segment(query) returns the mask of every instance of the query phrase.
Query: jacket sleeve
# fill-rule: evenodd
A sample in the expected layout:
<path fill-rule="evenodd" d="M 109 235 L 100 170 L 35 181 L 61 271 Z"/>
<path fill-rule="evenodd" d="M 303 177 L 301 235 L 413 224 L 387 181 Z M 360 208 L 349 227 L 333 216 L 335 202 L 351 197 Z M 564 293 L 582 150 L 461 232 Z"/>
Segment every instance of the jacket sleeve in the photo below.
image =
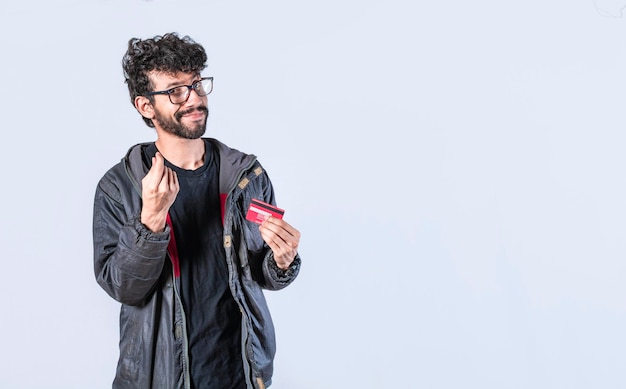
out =
<path fill-rule="evenodd" d="M 300 270 L 301 260 L 299 254 L 297 254 L 294 260 L 286 270 L 280 269 L 276 263 L 272 251 L 268 247 L 268 251 L 263 262 L 263 270 L 265 281 L 265 288 L 271 290 L 280 290 L 292 283 L 296 278 Z"/>
<path fill-rule="evenodd" d="M 135 210 L 136 216 L 128 217 L 129 213 L 127 208 L 132 206 L 123 200 L 120 186 L 116 184 L 112 174 L 107 174 L 99 183 L 95 193 L 93 219 L 94 269 L 97 282 L 114 299 L 124 304 L 131 305 L 141 305 L 149 298 L 158 282 L 164 267 L 169 239 L 169 226 L 162 233 L 153 233 L 142 224 L 139 219 L 139 210 Z"/>

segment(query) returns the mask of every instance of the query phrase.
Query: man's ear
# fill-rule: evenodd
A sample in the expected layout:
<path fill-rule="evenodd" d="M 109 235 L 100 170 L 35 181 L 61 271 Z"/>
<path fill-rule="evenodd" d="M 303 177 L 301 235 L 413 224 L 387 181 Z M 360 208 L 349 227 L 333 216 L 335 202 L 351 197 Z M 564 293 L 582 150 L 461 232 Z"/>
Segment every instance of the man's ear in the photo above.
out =
<path fill-rule="evenodd" d="M 137 96 L 134 101 L 135 106 L 139 113 L 144 117 L 149 119 L 153 119 L 155 114 L 154 115 L 154 110 L 152 104 L 148 98 L 144 96 Z"/>

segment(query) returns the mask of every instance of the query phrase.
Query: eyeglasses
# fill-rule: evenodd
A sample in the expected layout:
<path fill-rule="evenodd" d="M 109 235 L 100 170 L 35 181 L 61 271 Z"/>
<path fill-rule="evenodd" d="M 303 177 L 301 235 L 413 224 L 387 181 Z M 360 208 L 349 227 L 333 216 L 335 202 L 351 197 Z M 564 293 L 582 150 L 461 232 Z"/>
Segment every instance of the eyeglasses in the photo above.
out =
<path fill-rule="evenodd" d="M 168 95 L 169 99 L 172 104 L 184 104 L 188 99 L 192 89 L 201 97 L 210 94 L 213 88 L 213 77 L 206 77 L 194 82 L 190 85 L 183 85 L 174 87 L 167 90 L 150 92 L 146 96 L 150 96 L 159 94 Z"/>

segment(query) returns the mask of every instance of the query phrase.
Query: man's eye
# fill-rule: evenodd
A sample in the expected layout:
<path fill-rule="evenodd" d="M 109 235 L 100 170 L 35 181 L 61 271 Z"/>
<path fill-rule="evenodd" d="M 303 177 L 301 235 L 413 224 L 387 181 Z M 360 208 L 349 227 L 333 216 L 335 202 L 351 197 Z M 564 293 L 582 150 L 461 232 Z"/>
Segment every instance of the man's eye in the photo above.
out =
<path fill-rule="evenodd" d="M 177 88 L 173 88 L 168 91 L 169 94 L 174 97 L 178 97 L 183 96 L 185 92 L 184 89 L 187 89 L 184 87 L 175 87 Z"/>

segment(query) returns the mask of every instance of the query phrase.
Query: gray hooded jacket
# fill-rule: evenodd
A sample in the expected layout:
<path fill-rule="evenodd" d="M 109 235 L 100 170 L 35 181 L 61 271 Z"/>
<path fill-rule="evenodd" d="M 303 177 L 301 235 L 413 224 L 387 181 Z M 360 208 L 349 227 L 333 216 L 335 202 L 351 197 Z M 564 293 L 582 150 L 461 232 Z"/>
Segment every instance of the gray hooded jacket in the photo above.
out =
<path fill-rule="evenodd" d="M 172 227 L 169 222 L 164 232 L 154 234 L 139 221 L 141 206 L 141 181 L 149 169 L 142 159 L 143 150 L 149 143 L 134 145 L 122 160 L 105 174 L 98 184 L 95 195 L 93 221 L 94 267 L 97 282 L 112 297 L 121 303 L 120 322 L 120 354 L 113 388 L 190 388 L 186 320 L 179 294 L 178 263 Z M 298 255 L 287 271 L 277 268 L 272 252 L 262 239 L 256 226 L 245 220 L 245 213 L 253 197 L 275 205 L 274 192 L 269 178 L 255 156 L 232 149 L 214 139 L 208 139 L 218 151 L 220 164 L 219 177 L 223 219 L 223 241 L 229 272 L 229 286 L 242 314 L 242 357 L 249 388 L 261 389 L 271 385 L 275 347 L 274 327 L 262 289 L 278 290 L 287 286 L 297 277 L 301 262 Z"/>

